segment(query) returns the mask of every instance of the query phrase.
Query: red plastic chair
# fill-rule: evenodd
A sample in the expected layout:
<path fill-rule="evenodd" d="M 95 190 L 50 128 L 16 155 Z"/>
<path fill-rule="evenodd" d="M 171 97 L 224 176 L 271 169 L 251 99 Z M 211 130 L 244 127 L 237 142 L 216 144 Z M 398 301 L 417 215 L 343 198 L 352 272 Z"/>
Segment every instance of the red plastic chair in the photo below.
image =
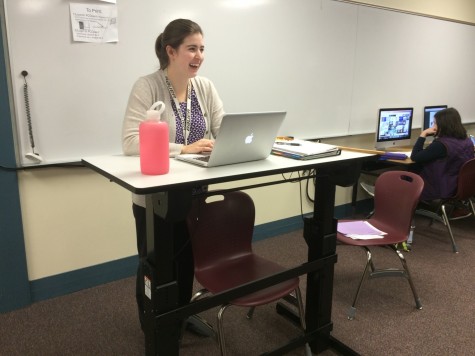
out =
<path fill-rule="evenodd" d="M 193 250 L 196 280 L 205 288 L 194 295 L 192 301 L 207 293 L 216 294 L 232 288 L 286 270 L 281 266 L 257 255 L 252 250 L 252 240 L 255 216 L 255 210 L 253 201 L 246 193 L 238 191 L 214 196 L 209 198 L 201 197 L 195 199 L 187 220 Z M 231 305 L 250 307 L 248 318 L 251 318 L 255 307 L 276 301 L 295 291 L 302 330 L 306 330 L 303 304 L 299 287 L 299 278 L 297 277 L 239 298 L 221 306 L 217 316 L 218 334 L 218 340 L 222 356 L 226 354 L 223 324 L 223 316 L 225 309 Z M 311 351 L 307 345 L 307 353 L 311 356 Z"/>
<path fill-rule="evenodd" d="M 363 248 L 366 252 L 367 257 L 366 264 L 351 307 L 348 313 L 348 317 L 350 320 L 354 319 L 356 312 L 356 304 L 363 282 L 368 274 L 368 271 L 371 266 L 370 278 L 389 276 L 399 276 L 407 278 L 414 296 L 417 309 L 422 309 L 422 305 L 416 291 L 405 259 L 402 253 L 397 249 L 397 245 L 407 240 L 411 225 L 412 218 L 421 193 L 424 185 L 422 178 L 416 174 L 404 171 L 389 171 L 382 174 L 377 178 L 375 186 L 374 203 L 374 213 L 370 218 L 363 220 L 368 222 L 375 227 L 380 230 L 387 233 L 383 238 L 366 240 L 356 240 L 337 232 L 337 240 L 345 245 L 358 246 Z M 379 246 L 388 247 L 396 253 L 399 258 L 402 265 L 403 269 L 376 269 L 373 262 L 370 247 Z"/>
<path fill-rule="evenodd" d="M 436 201 L 431 204 L 427 204 L 427 209 L 423 204 L 416 210 L 416 214 L 428 217 L 432 219 L 432 223 L 435 220 L 443 223 L 447 228 L 452 244 L 453 252 L 458 253 L 458 248 L 455 241 L 450 223 L 450 214 L 456 206 L 465 202 L 471 211 L 471 216 L 475 216 L 475 208 L 472 199 L 475 195 L 475 158 L 464 163 L 459 172 L 457 184 L 457 191 L 453 197 Z"/>

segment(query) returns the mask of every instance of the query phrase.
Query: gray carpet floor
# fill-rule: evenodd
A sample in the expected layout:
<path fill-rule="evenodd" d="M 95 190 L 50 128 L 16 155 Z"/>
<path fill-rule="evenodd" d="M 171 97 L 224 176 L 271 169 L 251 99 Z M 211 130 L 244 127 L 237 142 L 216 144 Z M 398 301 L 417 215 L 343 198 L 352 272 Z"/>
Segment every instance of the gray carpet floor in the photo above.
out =
<path fill-rule="evenodd" d="M 426 218 L 417 218 L 415 238 L 412 251 L 405 253 L 417 289 L 423 305 L 423 310 L 417 310 L 407 281 L 402 278 L 385 278 L 366 280 L 360 296 L 355 320 L 348 320 L 346 314 L 357 286 L 365 261 L 364 251 L 360 248 L 337 245 L 338 262 L 335 266 L 335 273 L 332 318 L 334 325 L 333 336 L 362 355 L 474 355 L 475 349 L 475 218 L 453 221 L 453 228 L 460 250 L 459 254 L 453 254 L 445 227 L 437 222 L 431 226 Z M 138 323 L 134 295 L 135 282 L 133 277 L 121 280 L 60 297 L 36 303 L 28 307 L 0 315 L 0 355 L 144 355 L 144 338 Z M 245 318 L 246 309 L 231 307 L 225 314 L 225 330 L 229 355 L 256 355 L 278 346 L 299 334 L 298 328 L 276 313 L 274 304 L 258 308 L 250 321 Z M 301 230 L 255 243 L 255 251 L 290 267 L 305 262 L 306 249 Z M 184 336 L 179 355 L 219 355 L 219 350 L 212 338 L 201 338 L 188 332 Z M 373 249 L 376 265 L 400 267 L 397 257 L 389 249 Z M 203 313 L 204 318 L 214 325 L 216 309 Z M 293 351 L 290 355 L 304 355 L 303 349 Z M 323 355 L 335 355 L 334 351 L 326 350 Z M 301 278 L 301 287 L 305 291 L 305 278 Z"/>

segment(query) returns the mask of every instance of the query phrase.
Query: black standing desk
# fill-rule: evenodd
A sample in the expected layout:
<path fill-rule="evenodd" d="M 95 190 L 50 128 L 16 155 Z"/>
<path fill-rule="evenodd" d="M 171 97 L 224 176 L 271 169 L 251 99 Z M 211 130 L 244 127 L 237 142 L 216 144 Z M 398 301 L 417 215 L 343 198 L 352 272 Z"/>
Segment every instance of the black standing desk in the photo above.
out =
<path fill-rule="evenodd" d="M 334 266 L 337 260 L 336 249 L 336 221 L 333 217 L 336 185 L 352 186 L 359 175 L 360 163 L 375 156 L 365 153 L 344 151 L 340 156 L 324 158 L 308 161 L 299 161 L 275 156 L 271 156 L 265 160 L 206 169 L 171 159 L 170 174 L 158 176 L 145 176 L 140 173 L 139 157 L 115 156 L 98 156 L 83 159 L 83 163 L 105 177 L 134 193 L 146 195 L 147 232 L 147 249 L 149 256 L 144 266 L 146 270 L 147 281 L 144 293 L 146 297 L 146 306 L 145 347 L 147 355 L 179 355 L 179 330 L 180 320 L 238 297 L 296 276 L 307 274 L 306 311 L 306 335 L 268 354 L 281 354 L 302 345 L 308 341 L 315 354 L 331 347 L 339 349 L 341 353 L 356 354 L 331 336 L 332 326 L 331 318 Z M 172 266 L 173 236 L 173 222 L 184 220 L 191 202 L 191 191 L 192 187 L 232 181 L 241 181 L 245 179 L 313 169 L 316 173 L 316 184 L 313 217 L 306 219 L 304 225 L 304 237 L 308 246 L 308 262 L 275 275 L 252 282 L 209 298 L 197 301 L 180 308 L 177 307 L 177 286 L 173 276 Z M 169 225 L 165 233 L 154 241 L 153 213 L 166 219 Z M 278 184 L 286 181 L 282 179 L 268 184 Z M 239 189 L 249 188 L 245 186 Z"/>

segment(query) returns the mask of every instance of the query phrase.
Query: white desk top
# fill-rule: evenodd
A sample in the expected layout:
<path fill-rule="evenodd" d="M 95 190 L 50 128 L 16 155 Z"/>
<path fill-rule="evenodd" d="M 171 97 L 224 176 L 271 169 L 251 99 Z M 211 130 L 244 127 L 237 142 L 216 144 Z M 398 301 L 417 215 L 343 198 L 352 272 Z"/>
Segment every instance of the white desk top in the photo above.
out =
<path fill-rule="evenodd" d="M 342 151 L 341 155 L 305 161 L 296 160 L 271 155 L 265 160 L 208 168 L 200 167 L 170 158 L 170 169 L 169 174 L 153 176 L 143 175 L 140 171 L 140 162 L 138 156 L 112 155 L 88 157 L 82 159 L 85 165 L 129 190 L 138 194 L 144 194 L 167 190 L 174 188 L 190 186 L 191 182 L 195 186 L 231 181 L 255 177 L 315 168 L 317 166 L 339 161 L 350 160 L 373 156 L 374 154 L 346 151 Z"/>

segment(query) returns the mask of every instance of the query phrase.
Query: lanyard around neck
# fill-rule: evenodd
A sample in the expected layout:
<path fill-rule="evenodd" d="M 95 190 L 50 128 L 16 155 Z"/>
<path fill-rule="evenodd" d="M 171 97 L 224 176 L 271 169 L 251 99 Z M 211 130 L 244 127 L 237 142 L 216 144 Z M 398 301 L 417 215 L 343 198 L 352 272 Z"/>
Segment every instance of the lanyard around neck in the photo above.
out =
<path fill-rule="evenodd" d="M 184 140 L 184 144 L 187 145 L 188 137 L 190 133 L 191 121 L 191 92 L 192 86 L 191 81 L 188 82 L 187 89 L 186 113 L 184 117 L 180 105 L 174 90 L 169 79 L 165 73 L 165 78 L 168 89 L 172 100 L 175 106 L 176 112 L 177 112 L 182 125 L 183 134 Z"/>

